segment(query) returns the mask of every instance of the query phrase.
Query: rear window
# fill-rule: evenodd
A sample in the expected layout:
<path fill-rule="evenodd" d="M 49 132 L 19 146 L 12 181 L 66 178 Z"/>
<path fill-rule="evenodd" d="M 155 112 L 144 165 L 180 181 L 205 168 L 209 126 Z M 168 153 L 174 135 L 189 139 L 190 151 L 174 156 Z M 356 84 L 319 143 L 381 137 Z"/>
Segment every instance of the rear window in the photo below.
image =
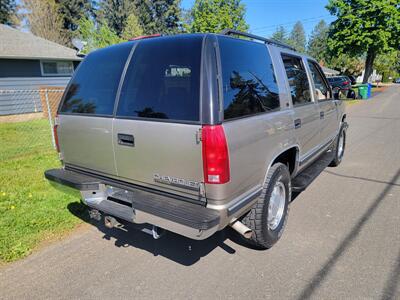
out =
<path fill-rule="evenodd" d="M 279 92 L 270 56 L 266 47 L 264 44 L 226 37 L 219 37 L 219 44 L 221 55 L 221 60 L 223 80 L 224 112 L 224 118 L 225 120 L 257 114 L 276 110 L 280 108 Z"/>
<path fill-rule="evenodd" d="M 79 67 L 77 73 L 73 78 L 66 93 L 64 101 L 61 108 L 61 113 L 93 114 L 98 115 L 112 115 L 113 111 L 116 94 L 122 72 L 127 58 L 132 47 L 132 43 L 126 43 L 96 51 L 88 55 Z"/>
<path fill-rule="evenodd" d="M 134 52 L 123 83 L 116 116 L 131 118 L 143 118 L 186 121 L 199 121 L 200 68 L 201 58 L 202 36 L 178 36 L 166 38 L 158 38 L 140 41 Z"/>

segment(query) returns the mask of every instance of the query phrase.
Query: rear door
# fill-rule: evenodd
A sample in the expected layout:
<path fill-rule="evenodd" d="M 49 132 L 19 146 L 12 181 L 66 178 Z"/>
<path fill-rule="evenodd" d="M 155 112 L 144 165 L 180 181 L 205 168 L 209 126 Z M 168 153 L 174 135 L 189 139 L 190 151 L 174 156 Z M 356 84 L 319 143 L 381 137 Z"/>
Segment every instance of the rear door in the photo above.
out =
<path fill-rule="evenodd" d="M 313 83 L 313 87 L 314 97 L 315 101 L 318 102 L 321 124 L 320 130 L 321 140 L 321 144 L 327 143 L 331 140 L 336 136 L 337 124 L 337 110 L 336 106 L 335 101 L 332 96 L 332 93 L 329 87 L 321 69 L 318 64 L 314 61 L 308 59 L 308 65 L 311 75 Z"/>
<path fill-rule="evenodd" d="M 96 51 L 88 55 L 79 67 L 67 88 L 64 99 L 59 111 L 59 123 L 58 132 L 61 154 L 66 164 L 110 175 L 116 175 L 112 138 L 113 115 L 115 99 L 122 72 L 133 43 L 125 43 Z"/>
<path fill-rule="evenodd" d="M 300 149 L 300 160 L 303 161 L 307 160 L 317 150 L 320 143 L 320 117 L 318 104 L 314 102 L 311 94 L 312 92 L 310 81 L 307 74 L 303 59 L 299 56 L 283 53 L 282 58 L 287 77 L 287 83 L 291 94 L 294 113 L 294 126 L 297 139 Z"/>
<path fill-rule="evenodd" d="M 135 48 L 122 85 L 113 127 L 113 142 L 118 175 L 123 180 L 142 185 L 190 195 L 199 195 L 199 184 L 203 181 L 202 160 L 202 147 L 197 135 L 201 129 L 200 120 L 200 73 L 202 41 L 202 36 L 178 36 L 176 37 L 154 38 L 140 41 Z"/>

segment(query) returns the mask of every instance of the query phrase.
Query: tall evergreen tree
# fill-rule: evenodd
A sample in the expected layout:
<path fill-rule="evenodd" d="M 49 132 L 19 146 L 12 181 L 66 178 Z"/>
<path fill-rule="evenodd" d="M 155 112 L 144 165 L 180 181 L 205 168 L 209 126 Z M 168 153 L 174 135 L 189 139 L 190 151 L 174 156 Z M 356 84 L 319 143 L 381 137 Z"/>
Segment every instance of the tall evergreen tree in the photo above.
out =
<path fill-rule="evenodd" d="M 196 0 L 191 12 L 191 22 L 186 25 L 188 32 L 212 32 L 216 33 L 228 28 L 234 29 L 242 31 L 247 31 L 249 27 L 245 19 L 245 15 L 246 9 L 241 0 Z"/>
<path fill-rule="evenodd" d="M 400 5 L 399 0 L 330 0 L 327 8 L 331 14 L 337 17 L 337 20 L 332 23 L 329 35 L 328 43 L 331 51 L 337 55 L 345 53 L 354 56 L 366 55 L 365 70 L 363 82 L 366 83 L 373 71 L 373 67 L 376 57 L 381 53 L 386 53 L 400 48 Z"/>
<path fill-rule="evenodd" d="M 13 25 L 13 17 L 15 16 L 16 10 L 16 4 L 15 0 L 1 0 L 0 3 L 0 23 L 3 24 L 9 25 Z"/>
<path fill-rule="evenodd" d="M 122 39 L 117 36 L 108 26 L 107 24 L 97 24 L 91 19 L 83 18 L 79 21 L 77 33 L 81 40 L 85 42 L 85 45 L 81 53 L 88 53 L 94 50 L 115 44 L 122 42 Z"/>
<path fill-rule="evenodd" d="M 326 63 L 328 59 L 328 48 L 327 44 L 328 40 L 329 27 L 324 20 L 321 20 L 315 27 L 312 32 L 307 46 L 307 51 L 309 55 L 313 57 L 319 61 Z"/>
<path fill-rule="evenodd" d="M 132 14 L 128 16 L 127 21 L 124 27 L 124 29 L 121 36 L 124 40 L 128 40 L 135 37 L 143 35 L 143 30 L 139 23 L 138 17 L 137 17 L 135 13 L 132 13 Z"/>
<path fill-rule="evenodd" d="M 162 33 L 167 34 L 176 33 L 182 31 L 181 20 L 180 21 L 181 15 L 180 0 L 136 0 L 136 11 L 138 15 L 141 27 L 142 27 L 145 34 L 149 34 Z"/>
<path fill-rule="evenodd" d="M 121 36 L 128 17 L 135 9 L 135 4 L 134 0 L 101 0 L 99 3 L 98 19 L 100 23 L 107 24 L 109 28 L 119 36 Z"/>
<path fill-rule="evenodd" d="M 303 25 L 299 20 L 294 26 L 291 32 L 288 40 L 288 44 L 294 47 L 298 51 L 304 53 L 306 49 L 306 36 L 305 31 Z"/>
<path fill-rule="evenodd" d="M 271 38 L 277 41 L 285 43 L 287 42 L 287 33 L 284 27 L 283 26 L 279 26 L 276 30 L 272 35 Z"/>
<path fill-rule="evenodd" d="M 78 27 L 79 20 L 83 18 L 88 18 L 92 15 L 93 9 L 93 0 L 55 0 L 59 8 L 59 12 L 62 16 L 63 20 L 63 29 L 70 31 L 75 31 Z"/>

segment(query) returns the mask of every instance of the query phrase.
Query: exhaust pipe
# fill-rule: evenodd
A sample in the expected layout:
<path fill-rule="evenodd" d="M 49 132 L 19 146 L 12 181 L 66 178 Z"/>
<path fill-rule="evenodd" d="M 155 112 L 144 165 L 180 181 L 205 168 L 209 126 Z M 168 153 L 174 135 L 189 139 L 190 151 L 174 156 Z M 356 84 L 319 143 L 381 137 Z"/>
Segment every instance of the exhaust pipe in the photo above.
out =
<path fill-rule="evenodd" d="M 238 220 L 234 220 L 233 223 L 230 224 L 230 226 L 240 234 L 247 239 L 250 239 L 252 235 L 252 230 L 248 227 Z"/>

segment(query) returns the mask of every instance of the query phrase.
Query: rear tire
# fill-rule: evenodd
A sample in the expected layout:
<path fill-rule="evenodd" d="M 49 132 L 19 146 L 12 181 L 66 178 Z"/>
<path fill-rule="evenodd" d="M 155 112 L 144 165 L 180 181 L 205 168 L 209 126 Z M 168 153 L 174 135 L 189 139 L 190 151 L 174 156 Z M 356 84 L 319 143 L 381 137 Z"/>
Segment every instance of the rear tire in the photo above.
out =
<path fill-rule="evenodd" d="M 246 241 L 257 248 L 264 249 L 271 248 L 280 238 L 284 230 L 287 220 L 289 207 L 289 203 L 291 198 L 291 180 L 288 167 L 281 163 L 276 163 L 269 170 L 262 192 L 257 201 L 257 202 L 247 214 L 243 217 L 242 222 L 253 231 L 252 237 Z"/>
<path fill-rule="evenodd" d="M 343 125 L 342 125 L 340 129 L 339 133 L 335 141 L 332 151 L 334 151 L 334 158 L 330 164 L 329 166 L 331 167 L 335 167 L 339 166 L 342 161 L 344 155 L 346 143 L 346 132 Z"/>

